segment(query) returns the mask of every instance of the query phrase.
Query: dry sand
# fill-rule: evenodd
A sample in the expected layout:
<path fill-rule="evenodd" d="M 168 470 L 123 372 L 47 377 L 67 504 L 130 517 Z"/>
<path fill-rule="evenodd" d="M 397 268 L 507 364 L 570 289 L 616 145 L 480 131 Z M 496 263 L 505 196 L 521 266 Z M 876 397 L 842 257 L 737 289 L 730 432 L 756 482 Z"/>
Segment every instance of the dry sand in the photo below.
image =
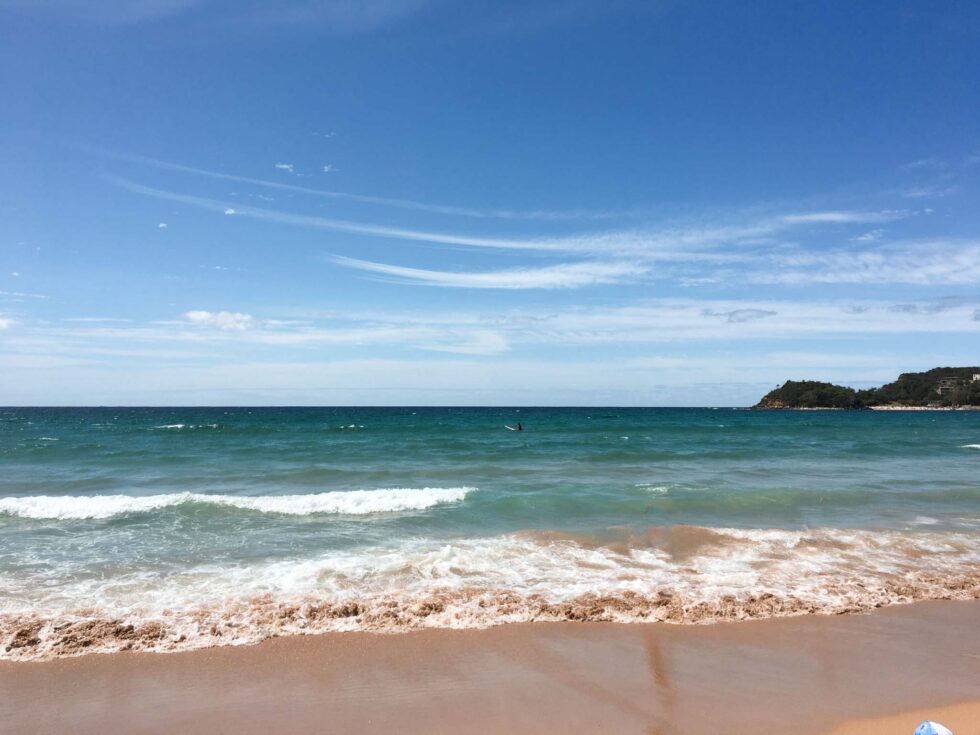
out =
<path fill-rule="evenodd" d="M 970 702 L 963 704 L 916 710 L 895 715 L 849 721 L 834 729 L 830 735 L 891 735 L 895 733 L 912 734 L 917 725 L 928 719 L 939 722 L 953 731 L 954 735 L 973 735 L 980 732 L 980 702 Z"/>
<path fill-rule="evenodd" d="M 182 653 L 93 655 L 38 663 L 0 662 L 0 733 L 233 733 L 237 735 L 256 733 L 686 733 L 814 733 L 908 733 L 922 718 L 946 719 L 957 735 L 980 734 L 980 601 L 922 603 L 882 610 L 870 615 L 814 616 L 698 626 L 654 624 L 546 623 L 512 625 L 486 630 L 434 630 L 395 635 L 357 633 L 283 638 L 248 647 L 229 647 Z"/>

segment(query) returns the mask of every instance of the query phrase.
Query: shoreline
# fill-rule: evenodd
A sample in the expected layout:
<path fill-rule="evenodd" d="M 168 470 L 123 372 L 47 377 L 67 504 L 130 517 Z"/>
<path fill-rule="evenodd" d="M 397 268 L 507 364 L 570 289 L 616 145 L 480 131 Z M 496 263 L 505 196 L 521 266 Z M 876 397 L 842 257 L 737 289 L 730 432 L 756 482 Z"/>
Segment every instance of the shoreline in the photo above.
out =
<path fill-rule="evenodd" d="M 980 406 L 951 406 L 947 407 L 941 406 L 869 406 L 867 409 L 877 411 L 980 411 Z"/>
<path fill-rule="evenodd" d="M 858 614 L 930 600 L 980 601 L 980 573 L 973 571 L 975 556 L 958 559 L 945 555 L 946 572 L 926 571 L 928 542 L 904 551 L 917 554 L 922 572 L 899 579 L 867 579 L 858 585 L 844 574 L 832 579 L 824 574 L 825 587 L 819 596 L 757 592 L 740 597 L 724 593 L 699 601 L 665 589 L 646 595 L 629 591 L 602 594 L 588 593 L 552 603 L 539 595 L 487 589 L 431 590 L 416 594 L 324 602 L 316 599 L 279 599 L 267 594 L 221 606 L 196 608 L 179 612 L 167 608 L 162 617 L 115 617 L 90 611 L 84 616 L 0 615 L 0 661 L 39 661 L 118 653 L 177 653 L 226 646 L 245 646 L 294 635 L 364 634 L 393 635 L 423 631 L 485 630 L 504 625 L 575 623 L 690 626 L 822 615 Z M 705 529 L 682 529 L 680 533 L 662 536 L 658 541 L 682 560 L 684 552 L 718 542 L 722 535 Z M 837 539 L 804 538 L 802 542 L 827 546 L 842 543 Z M 878 540 L 901 545 L 902 540 L 880 534 Z M 620 574 L 635 574 L 635 569 L 619 567 Z M 954 561 L 968 566 L 954 571 Z M 799 544 L 801 540 L 790 536 L 790 543 Z M 865 546 L 862 553 L 872 555 L 872 550 Z"/>
<path fill-rule="evenodd" d="M 365 733 L 446 731 L 463 733 L 616 732 L 754 733 L 781 732 L 846 735 L 864 730 L 835 730 L 874 718 L 910 717 L 909 712 L 950 706 L 966 718 L 980 712 L 980 600 L 921 602 L 858 615 L 793 617 L 698 626 L 601 623 L 521 623 L 480 630 L 425 630 L 390 636 L 358 632 L 276 638 L 255 645 L 170 653 L 112 653 L 36 662 L 0 662 L 0 730 L 22 733 L 50 732 L 237 733 L 344 731 Z"/>

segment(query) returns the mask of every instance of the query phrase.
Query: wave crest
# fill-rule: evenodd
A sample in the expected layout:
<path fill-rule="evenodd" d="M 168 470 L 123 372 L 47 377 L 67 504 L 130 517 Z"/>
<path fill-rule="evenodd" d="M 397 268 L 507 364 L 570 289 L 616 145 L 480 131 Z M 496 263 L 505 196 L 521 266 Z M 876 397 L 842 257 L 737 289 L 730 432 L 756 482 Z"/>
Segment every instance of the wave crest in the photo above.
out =
<path fill-rule="evenodd" d="M 142 496 L 114 495 L 88 496 L 44 496 L 0 498 L 0 513 L 31 519 L 75 520 L 104 519 L 135 513 L 144 513 L 187 504 L 197 504 L 237 508 L 265 513 L 290 515 L 343 514 L 355 515 L 427 509 L 436 505 L 461 501 L 476 488 L 470 487 L 426 488 L 392 488 L 368 490 L 338 491 L 302 495 L 254 496 L 213 495 L 187 492 Z"/>

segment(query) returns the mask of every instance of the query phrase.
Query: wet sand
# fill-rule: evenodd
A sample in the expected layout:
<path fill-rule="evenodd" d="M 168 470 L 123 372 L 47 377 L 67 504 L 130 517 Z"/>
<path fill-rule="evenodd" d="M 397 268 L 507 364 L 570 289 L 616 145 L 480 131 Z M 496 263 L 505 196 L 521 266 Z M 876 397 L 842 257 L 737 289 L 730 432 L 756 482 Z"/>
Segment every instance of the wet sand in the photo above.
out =
<path fill-rule="evenodd" d="M 884 609 L 869 615 L 817 616 L 707 625 L 576 623 L 517 624 L 485 630 L 434 630 L 395 635 L 345 633 L 275 639 L 255 646 L 217 648 L 173 654 L 117 653 L 33 663 L 0 662 L 0 733 L 236 733 L 533 733 L 827 733 L 906 732 L 908 722 L 953 713 L 966 724 L 980 712 L 980 601 L 922 603 Z M 980 722 L 975 722 L 955 735 L 980 732 Z M 853 721 L 898 716 L 873 723 Z"/>

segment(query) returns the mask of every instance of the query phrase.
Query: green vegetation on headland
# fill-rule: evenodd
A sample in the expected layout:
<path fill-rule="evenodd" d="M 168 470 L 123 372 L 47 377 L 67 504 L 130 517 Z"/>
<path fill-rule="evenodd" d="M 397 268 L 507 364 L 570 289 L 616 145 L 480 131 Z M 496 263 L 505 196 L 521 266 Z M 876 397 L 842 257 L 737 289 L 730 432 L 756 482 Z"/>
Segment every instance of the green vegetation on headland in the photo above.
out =
<path fill-rule="evenodd" d="M 798 409 L 830 408 L 837 409 L 886 408 L 933 408 L 980 407 L 980 367 L 944 367 L 922 372 L 901 374 L 896 381 L 877 388 L 858 390 L 829 383 L 814 381 L 788 381 L 762 398 L 755 408 Z"/>

